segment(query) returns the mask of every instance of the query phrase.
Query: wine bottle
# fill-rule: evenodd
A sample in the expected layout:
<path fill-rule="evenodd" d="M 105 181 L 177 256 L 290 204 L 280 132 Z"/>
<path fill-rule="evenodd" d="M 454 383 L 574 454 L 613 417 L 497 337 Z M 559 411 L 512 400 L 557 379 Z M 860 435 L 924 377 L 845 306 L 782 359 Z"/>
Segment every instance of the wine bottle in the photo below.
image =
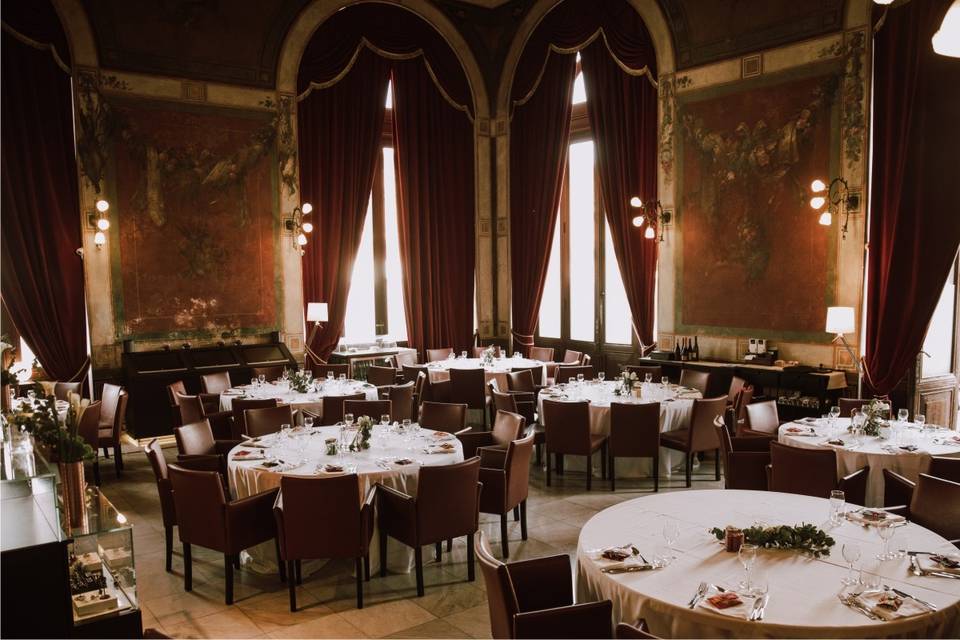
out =
<path fill-rule="evenodd" d="M 675 342 L 674 359 L 678 361 L 682 359 L 682 354 L 680 344 L 681 341 L 678 337 Z"/>
<path fill-rule="evenodd" d="M 698 336 L 694 336 L 694 360 L 698 361 L 700 360 L 700 356 L 698 340 Z"/>
<path fill-rule="evenodd" d="M 683 345 L 681 351 L 681 360 L 685 362 L 689 360 L 689 350 L 688 343 L 686 337 L 683 340 Z"/>

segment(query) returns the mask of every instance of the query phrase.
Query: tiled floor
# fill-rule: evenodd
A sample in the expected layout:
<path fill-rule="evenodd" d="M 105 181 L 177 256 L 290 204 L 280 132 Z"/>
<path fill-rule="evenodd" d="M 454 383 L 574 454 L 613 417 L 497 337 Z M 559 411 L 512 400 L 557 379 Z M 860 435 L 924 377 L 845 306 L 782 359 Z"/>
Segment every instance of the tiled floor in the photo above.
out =
<path fill-rule="evenodd" d="M 150 466 L 142 453 L 129 447 L 125 457 L 126 469 L 120 481 L 113 476 L 112 462 L 102 462 L 103 491 L 134 525 L 135 556 L 145 629 L 150 626 L 176 638 L 312 638 L 385 637 L 408 638 L 490 638 L 484 583 L 478 569 L 476 582 L 466 582 L 465 539 L 456 540 L 452 555 L 444 552 L 442 562 L 433 562 L 433 553 L 425 553 L 425 597 L 416 598 L 414 575 L 389 574 L 381 579 L 374 570 L 370 583 L 365 583 L 365 609 L 356 610 L 352 561 L 331 561 L 313 575 L 304 574 L 303 586 L 298 587 L 298 612 L 290 613 L 286 588 L 276 576 L 260 576 L 244 569 L 236 573 L 234 606 L 223 604 L 223 563 L 221 554 L 195 548 L 193 592 L 183 592 L 180 546 L 176 538 L 172 573 L 164 572 L 164 541 L 157 494 Z M 610 493 L 608 483 L 595 480 L 593 491 L 586 493 L 583 473 L 568 472 L 564 477 L 554 476 L 553 487 L 546 488 L 543 470 L 532 470 L 528 506 L 529 539 L 521 542 L 519 523 L 509 520 L 511 560 L 565 553 L 574 556 L 580 527 L 597 511 L 618 502 L 651 494 L 652 480 L 617 480 L 617 493 Z M 694 475 L 694 489 L 716 488 L 721 485 L 713 481 L 712 455 Z M 481 514 L 481 525 L 499 556 L 499 518 Z M 675 475 L 671 480 L 661 482 L 660 491 L 682 490 L 684 477 Z M 175 449 L 166 449 L 169 460 L 175 459 Z"/>

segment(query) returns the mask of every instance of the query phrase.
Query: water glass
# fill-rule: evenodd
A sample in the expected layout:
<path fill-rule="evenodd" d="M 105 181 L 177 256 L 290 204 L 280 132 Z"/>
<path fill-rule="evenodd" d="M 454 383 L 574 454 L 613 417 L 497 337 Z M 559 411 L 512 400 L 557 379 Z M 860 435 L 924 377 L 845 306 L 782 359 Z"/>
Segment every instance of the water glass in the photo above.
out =
<path fill-rule="evenodd" d="M 344 413 L 344 421 L 347 428 L 351 428 L 354 422 L 354 417 L 355 417 L 353 413 Z"/>
<path fill-rule="evenodd" d="M 305 428 L 308 429 L 312 429 L 314 425 L 314 418 L 310 416 L 304 416 L 304 420 L 303 423 Z"/>
<path fill-rule="evenodd" d="M 764 572 L 758 571 L 753 575 L 752 582 L 752 587 L 749 594 L 759 599 L 766 596 L 769 591 L 769 582 L 767 576 Z"/>
<path fill-rule="evenodd" d="M 883 543 L 881 551 L 876 557 L 880 560 L 888 560 L 894 557 L 894 554 L 891 554 L 889 550 L 889 542 L 893 537 L 895 533 L 895 527 L 890 525 L 876 526 L 877 532 Z"/>
<path fill-rule="evenodd" d="M 900 408 L 897 415 L 898 422 L 905 423 L 908 421 L 909 415 L 909 411 L 905 408 Z"/>
<path fill-rule="evenodd" d="M 466 359 L 468 355 L 468 353 L 467 351 L 463 351 L 459 354 L 462 359 Z"/>
<path fill-rule="evenodd" d="M 259 374 L 257 377 L 258 383 L 261 385 L 265 384 L 266 380 L 266 376 L 263 374 Z"/>
<path fill-rule="evenodd" d="M 335 375 L 333 371 L 328 371 L 326 375 L 326 377 L 329 382 L 333 382 L 335 378 Z"/>
<path fill-rule="evenodd" d="M 749 592 L 752 589 L 752 585 L 750 572 L 756 560 L 758 550 L 756 545 L 748 543 L 743 543 L 738 552 L 738 558 L 745 571 L 745 579 L 741 582 L 739 586 Z"/>
<path fill-rule="evenodd" d="M 841 581 L 843 585 L 850 586 L 858 584 L 861 582 L 860 576 L 854 573 L 854 563 L 860 559 L 861 555 L 861 549 L 859 545 L 855 543 L 845 543 L 842 547 L 842 556 L 844 561 L 848 563 L 848 576 Z"/>
<path fill-rule="evenodd" d="M 600 382 L 603 382 L 605 379 L 605 372 L 601 371 L 597 373 L 597 376 Z"/>
<path fill-rule="evenodd" d="M 583 383 L 584 379 L 584 375 L 582 373 L 578 373 L 576 378 L 578 383 Z"/>
<path fill-rule="evenodd" d="M 666 376 L 662 376 L 661 379 L 661 384 L 664 388 L 669 386 L 669 378 Z"/>
<path fill-rule="evenodd" d="M 257 387 L 258 385 L 258 380 L 256 377 L 252 377 L 250 383 L 251 387 Z"/>
<path fill-rule="evenodd" d="M 830 494 L 830 522 L 833 524 L 837 524 L 841 522 L 844 514 L 845 504 L 845 493 L 841 490 L 832 490 Z"/>
<path fill-rule="evenodd" d="M 840 415 L 841 411 L 839 406 L 831 406 L 829 412 L 830 418 L 836 420 Z"/>
<path fill-rule="evenodd" d="M 926 420 L 925 419 L 925 414 L 916 413 L 914 416 L 914 423 L 919 429 L 923 429 L 925 425 Z"/>
<path fill-rule="evenodd" d="M 652 383 L 653 379 L 653 374 L 648 372 L 649 373 L 645 373 L 644 379 L 645 383 L 649 384 Z"/>
<path fill-rule="evenodd" d="M 384 414 L 380 416 L 380 424 L 385 427 L 386 426 L 390 423 L 390 417 L 388 414 Z"/>
<path fill-rule="evenodd" d="M 286 440 L 290 438 L 292 429 L 291 424 L 287 423 L 283 423 L 280 427 L 280 435 L 282 439 Z"/>
<path fill-rule="evenodd" d="M 339 381 L 343 383 L 345 383 L 347 379 L 347 377 L 345 373 L 340 373 L 339 376 Z"/>
<path fill-rule="evenodd" d="M 671 559 L 675 558 L 673 546 L 679 538 L 680 533 L 679 524 L 673 520 L 667 520 L 664 524 L 662 530 L 662 535 L 670 553 Z"/>

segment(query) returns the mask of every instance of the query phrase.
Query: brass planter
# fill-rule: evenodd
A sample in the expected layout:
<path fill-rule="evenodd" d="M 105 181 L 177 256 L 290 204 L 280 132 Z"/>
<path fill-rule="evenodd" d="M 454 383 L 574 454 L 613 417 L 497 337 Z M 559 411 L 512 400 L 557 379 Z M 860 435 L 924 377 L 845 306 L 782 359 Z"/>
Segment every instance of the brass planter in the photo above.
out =
<path fill-rule="evenodd" d="M 86 517 L 85 500 L 85 491 L 86 487 L 84 463 L 80 461 L 66 463 L 62 462 L 58 463 L 64 518 L 64 523 L 69 529 L 76 528 L 82 528 L 85 524 Z"/>

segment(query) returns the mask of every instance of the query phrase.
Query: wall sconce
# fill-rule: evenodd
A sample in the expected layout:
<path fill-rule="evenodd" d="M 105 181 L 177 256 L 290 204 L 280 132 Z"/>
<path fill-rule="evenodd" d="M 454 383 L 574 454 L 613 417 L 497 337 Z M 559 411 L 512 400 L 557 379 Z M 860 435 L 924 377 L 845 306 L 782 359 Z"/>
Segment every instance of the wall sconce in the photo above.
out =
<path fill-rule="evenodd" d="M 106 242 L 106 232 L 110 227 L 110 221 L 107 216 L 107 212 L 109 209 L 109 202 L 103 199 L 99 199 L 95 204 L 96 212 L 89 213 L 87 218 L 88 226 L 96 230 L 94 236 L 94 244 L 99 251 Z"/>
<path fill-rule="evenodd" d="M 844 216 L 844 223 L 842 229 L 842 238 L 846 238 L 848 227 L 849 217 L 851 213 L 859 210 L 860 202 L 860 196 L 858 192 L 851 192 L 847 182 L 843 177 L 836 177 L 829 184 L 818 178 L 811 183 L 810 189 L 814 195 L 810 201 L 811 208 L 818 211 L 822 210 L 818 220 L 819 224 L 826 226 L 832 225 L 834 214 L 840 215 L 842 207 Z"/>
<path fill-rule="evenodd" d="M 305 254 L 303 248 L 307 243 L 307 234 L 312 232 L 313 224 L 303 218 L 312 212 L 312 205 L 309 203 L 304 203 L 296 208 L 295 208 L 290 217 L 284 221 L 285 229 L 291 233 L 293 237 L 293 247 L 300 252 L 301 256 Z"/>
<path fill-rule="evenodd" d="M 633 196 L 630 201 L 630 206 L 634 208 L 639 209 L 643 212 L 632 219 L 633 226 L 640 228 L 646 223 L 646 228 L 643 235 L 647 239 L 654 239 L 656 235 L 655 225 L 659 225 L 660 231 L 659 241 L 663 243 L 664 237 L 664 226 L 670 222 L 671 218 L 671 212 L 664 210 L 659 200 L 643 202 L 638 196 Z"/>

